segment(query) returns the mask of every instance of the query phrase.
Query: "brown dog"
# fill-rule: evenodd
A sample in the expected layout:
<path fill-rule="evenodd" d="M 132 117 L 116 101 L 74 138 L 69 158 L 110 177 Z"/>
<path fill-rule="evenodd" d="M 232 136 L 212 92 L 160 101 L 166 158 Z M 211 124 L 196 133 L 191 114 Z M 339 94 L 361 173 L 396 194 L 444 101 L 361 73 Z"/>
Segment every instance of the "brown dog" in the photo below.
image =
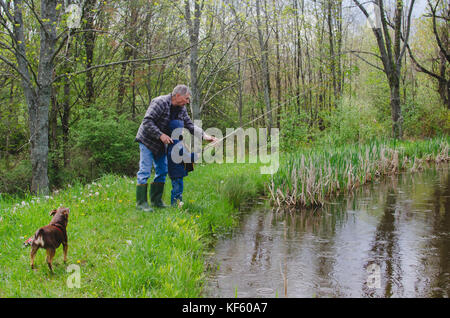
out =
<path fill-rule="evenodd" d="M 69 208 L 61 207 L 56 210 L 52 210 L 49 214 L 53 217 L 49 225 L 43 227 L 37 230 L 31 244 L 31 268 L 34 269 L 34 259 L 37 251 L 40 247 L 46 249 L 47 255 L 47 263 L 51 271 L 53 271 L 52 266 L 52 262 L 56 249 L 63 243 L 64 259 L 65 263 L 67 259 L 68 242 L 66 229 L 68 221 L 69 212 Z"/>

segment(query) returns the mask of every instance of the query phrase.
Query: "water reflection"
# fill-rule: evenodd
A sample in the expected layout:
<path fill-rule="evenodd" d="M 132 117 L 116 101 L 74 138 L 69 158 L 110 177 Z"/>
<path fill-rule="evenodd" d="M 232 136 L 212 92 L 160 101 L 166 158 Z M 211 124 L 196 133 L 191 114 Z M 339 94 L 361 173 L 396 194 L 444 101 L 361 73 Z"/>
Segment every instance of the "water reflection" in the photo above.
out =
<path fill-rule="evenodd" d="M 450 188 L 449 165 L 414 174 L 405 174 L 362 188 L 350 198 L 329 204 L 315 211 L 254 211 L 243 216 L 240 226 L 231 237 L 218 241 L 212 262 L 218 268 L 210 279 L 206 295 L 213 297 L 448 297 L 450 282 L 450 250 Z"/>

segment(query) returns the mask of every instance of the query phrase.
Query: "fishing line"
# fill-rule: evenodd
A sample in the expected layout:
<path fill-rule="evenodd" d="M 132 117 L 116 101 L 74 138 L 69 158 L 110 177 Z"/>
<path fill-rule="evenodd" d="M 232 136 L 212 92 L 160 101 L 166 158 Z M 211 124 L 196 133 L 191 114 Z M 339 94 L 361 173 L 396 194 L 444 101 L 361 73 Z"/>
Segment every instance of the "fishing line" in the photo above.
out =
<path fill-rule="evenodd" d="M 241 129 L 246 126 L 251 124 L 277 109 L 285 105 L 293 99 L 296 98 L 300 97 L 311 91 L 319 86 L 319 84 L 317 84 L 297 95 L 290 98 L 284 102 L 279 104 L 275 107 L 268 111 L 267 111 L 254 119 L 240 126 L 224 137 L 215 142 L 211 143 L 207 145 L 203 148 L 203 151 L 208 149 L 208 148 L 217 146 L 217 145 L 225 139 L 233 135 L 240 129 Z"/>

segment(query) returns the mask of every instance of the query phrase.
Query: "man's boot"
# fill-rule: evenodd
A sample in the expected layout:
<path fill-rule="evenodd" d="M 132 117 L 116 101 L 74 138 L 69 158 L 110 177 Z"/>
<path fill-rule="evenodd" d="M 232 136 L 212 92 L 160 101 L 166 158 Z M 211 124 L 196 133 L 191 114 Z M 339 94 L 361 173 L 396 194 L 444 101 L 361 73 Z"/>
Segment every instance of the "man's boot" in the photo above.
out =
<path fill-rule="evenodd" d="M 167 206 L 163 203 L 162 198 L 164 190 L 164 187 L 165 183 L 161 182 L 154 182 L 151 184 L 150 191 L 150 196 L 151 204 L 156 207 L 159 208 L 166 208 Z"/>
<path fill-rule="evenodd" d="M 154 210 L 149 206 L 147 196 L 147 191 L 148 187 L 147 184 L 138 184 L 136 188 L 136 208 L 139 210 L 146 212 L 151 212 Z"/>

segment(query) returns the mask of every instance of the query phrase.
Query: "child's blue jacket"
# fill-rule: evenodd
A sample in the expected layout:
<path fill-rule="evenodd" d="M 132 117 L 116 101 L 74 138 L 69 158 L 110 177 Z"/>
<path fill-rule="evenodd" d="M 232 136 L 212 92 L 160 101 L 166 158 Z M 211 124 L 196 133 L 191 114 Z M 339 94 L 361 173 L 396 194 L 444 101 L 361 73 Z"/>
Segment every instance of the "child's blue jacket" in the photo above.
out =
<path fill-rule="evenodd" d="M 170 178 L 177 178 L 184 177 L 188 175 L 188 173 L 185 167 L 185 163 L 193 163 L 197 158 L 196 153 L 190 153 L 183 144 L 181 140 L 173 139 L 173 144 L 169 144 L 167 149 L 168 167 L 168 173 Z"/>

